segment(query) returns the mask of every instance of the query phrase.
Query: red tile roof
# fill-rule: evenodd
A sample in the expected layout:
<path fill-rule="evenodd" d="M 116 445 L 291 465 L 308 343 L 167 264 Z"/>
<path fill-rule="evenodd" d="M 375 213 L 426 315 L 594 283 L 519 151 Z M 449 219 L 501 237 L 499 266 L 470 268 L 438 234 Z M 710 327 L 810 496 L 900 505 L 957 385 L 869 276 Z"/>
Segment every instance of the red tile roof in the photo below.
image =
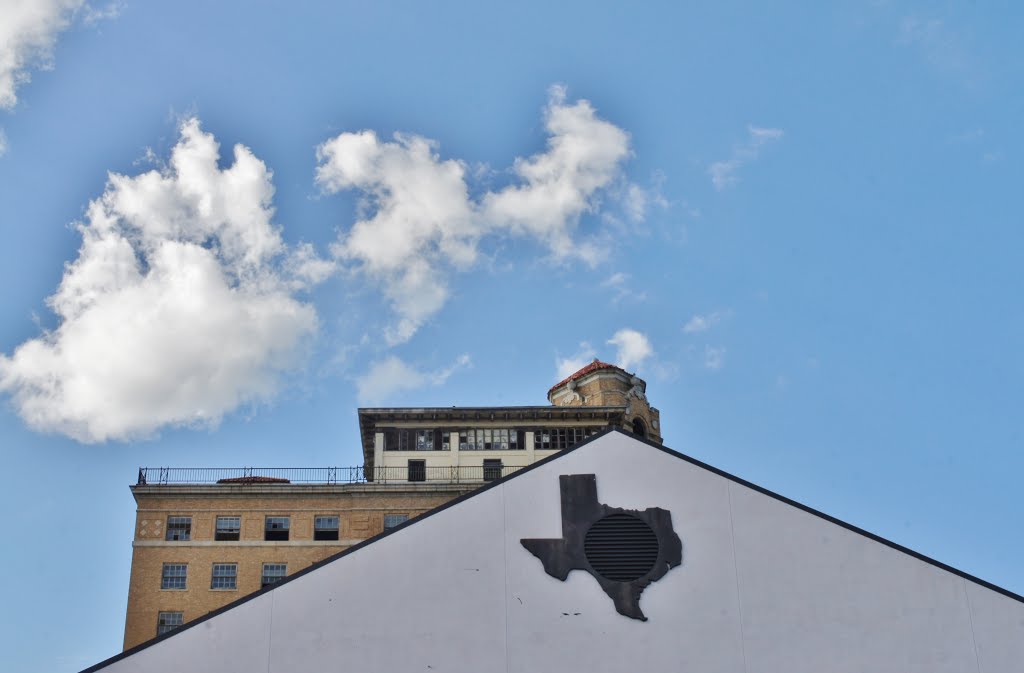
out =
<path fill-rule="evenodd" d="M 286 478 L 271 477 L 265 476 L 244 476 L 246 477 L 224 478 L 217 481 L 218 484 L 291 484 L 290 480 Z"/>
<path fill-rule="evenodd" d="M 592 372 L 604 369 L 613 369 L 625 372 L 619 367 L 613 364 L 607 363 L 600 361 L 595 358 L 592 362 L 586 365 L 568 377 L 551 387 L 548 391 L 549 395 L 552 391 L 569 382 L 583 377 Z"/>

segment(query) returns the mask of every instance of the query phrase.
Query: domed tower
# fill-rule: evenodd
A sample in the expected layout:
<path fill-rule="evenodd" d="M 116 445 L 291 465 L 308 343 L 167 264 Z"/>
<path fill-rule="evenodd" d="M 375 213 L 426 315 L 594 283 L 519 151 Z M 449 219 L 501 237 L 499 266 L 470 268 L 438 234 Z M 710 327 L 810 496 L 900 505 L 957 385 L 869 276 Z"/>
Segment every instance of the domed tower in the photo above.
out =
<path fill-rule="evenodd" d="M 660 412 L 650 405 L 646 397 L 646 382 L 635 375 L 629 373 L 617 366 L 594 359 L 591 363 L 585 366 L 551 388 L 548 393 L 549 402 L 556 406 L 588 406 L 621 407 L 623 411 L 622 426 L 633 433 L 658 443 L 663 443 L 660 431 Z"/>

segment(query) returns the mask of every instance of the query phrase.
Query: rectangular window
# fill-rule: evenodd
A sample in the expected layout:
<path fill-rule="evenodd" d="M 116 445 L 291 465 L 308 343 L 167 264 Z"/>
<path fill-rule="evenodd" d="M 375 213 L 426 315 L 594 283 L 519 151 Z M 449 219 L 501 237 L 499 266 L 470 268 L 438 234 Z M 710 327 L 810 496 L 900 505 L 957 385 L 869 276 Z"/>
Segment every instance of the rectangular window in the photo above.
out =
<path fill-rule="evenodd" d="M 237 588 L 237 564 L 233 563 L 227 563 L 225 564 L 213 564 L 211 584 L 211 589 L 226 590 L 232 590 Z"/>
<path fill-rule="evenodd" d="M 267 541 L 286 541 L 289 539 L 290 517 L 277 517 L 267 516 L 265 520 L 265 535 L 264 539 Z"/>
<path fill-rule="evenodd" d="M 314 522 L 314 540 L 339 540 L 339 516 L 316 516 Z"/>
<path fill-rule="evenodd" d="M 422 451 L 449 450 L 442 443 L 442 434 L 440 430 L 432 429 L 384 429 L 384 450 L 389 451 Z"/>
<path fill-rule="evenodd" d="M 396 527 L 409 519 L 408 515 L 404 514 L 388 514 L 384 516 L 384 530 L 386 531 Z"/>
<path fill-rule="evenodd" d="M 519 437 L 519 431 L 505 428 L 486 428 L 482 429 L 467 429 L 459 432 L 459 447 L 462 451 L 485 450 L 517 450 L 521 448 L 522 444 Z"/>
<path fill-rule="evenodd" d="M 551 428 L 539 429 L 534 432 L 534 450 L 564 450 L 572 447 L 600 431 L 600 428 L 590 427 L 582 428 Z"/>
<path fill-rule="evenodd" d="M 485 459 L 483 462 L 483 481 L 493 481 L 502 477 L 503 465 L 501 459 Z"/>
<path fill-rule="evenodd" d="M 281 580 L 286 576 L 286 564 L 264 563 L 263 566 L 261 582 L 261 588 L 264 588 Z"/>
<path fill-rule="evenodd" d="M 157 634 L 158 636 L 173 630 L 183 624 L 183 612 L 158 612 L 158 619 Z"/>
<path fill-rule="evenodd" d="M 238 541 L 240 538 L 240 516 L 217 516 L 216 521 L 215 541 Z"/>
<path fill-rule="evenodd" d="M 183 590 L 187 588 L 187 564 L 181 564 L 163 563 L 161 582 L 161 589 Z"/>
<path fill-rule="evenodd" d="M 419 482 L 426 481 L 426 460 L 408 460 L 408 481 L 413 482 Z"/>
<path fill-rule="evenodd" d="M 187 516 L 169 516 L 167 520 L 166 535 L 165 539 L 168 541 L 186 541 L 190 540 L 191 524 L 191 517 Z"/>

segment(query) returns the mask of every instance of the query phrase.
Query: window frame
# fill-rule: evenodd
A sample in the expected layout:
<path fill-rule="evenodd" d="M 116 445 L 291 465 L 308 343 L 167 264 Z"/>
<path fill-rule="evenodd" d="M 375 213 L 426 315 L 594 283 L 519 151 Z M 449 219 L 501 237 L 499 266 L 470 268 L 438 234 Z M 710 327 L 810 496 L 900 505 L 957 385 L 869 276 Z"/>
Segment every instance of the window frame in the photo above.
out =
<path fill-rule="evenodd" d="M 183 591 L 187 590 L 188 568 L 188 563 L 168 562 L 162 563 L 161 580 L 161 590 L 174 591 Z M 173 568 L 180 568 L 184 570 L 179 574 L 167 572 Z M 177 584 L 179 579 L 181 586 L 173 586 Z"/>
<path fill-rule="evenodd" d="M 265 515 L 264 534 L 264 541 L 288 541 L 290 538 L 290 515 Z M 284 520 L 284 528 L 277 527 L 271 528 L 271 520 Z"/>
<path fill-rule="evenodd" d="M 313 537 L 314 541 L 335 541 L 339 540 L 340 526 L 340 515 L 314 515 Z M 320 527 L 321 520 L 334 519 L 334 528 Z"/>
<path fill-rule="evenodd" d="M 423 482 L 427 481 L 427 462 L 423 459 L 409 459 L 407 462 L 407 482 Z"/>
<path fill-rule="evenodd" d="M 459 451 L 518 451 L 525 450 L 525 433 L 521 430 L 513 427 L 475 428 L 465 428 L 457 430 Z"/>
<path fill-rule="evenodd" d="M 263 562 L 261 570 L 261 589 L 271 586 L 282 581 L 287 575 L 287 563 Z M 282 569 L 280 575 L 273 575 L 272 581 L 267 581 L 268 576 L 267 572 L 268 567 L 279 567 Z"/>
<path fill-rule="evenodd" d="M 382 428 L 384 450 L 390 452 L 421 452 L 444 451 L 449 450 L 447 442 L 444 442 L 443 437 L 446 433 L 439 428 Z"/>
<path fill-rule="evenodd" d="M 158 611 L 157 631 L 155 635 L 159 636 L 168 633 L 180 627 L 184 624 L 183 611 Z M 171 624 L 164 623 L 165 616 L 170 617 L 171 615 L 175 615 L 178 622 Z"/>
<path fill-rule="evenodd" d="M 218 515 L 215 520 L 214 541 L 239 541 L 241 530 L 241 515 Z M 227 519 L 232 519 L 237 520 L 238 524 L 233 533 L 229 532 L 222 533 L 221 528 L 221 521 Z M 228 532 L 232 529 L 226 529 Z"/>
<path fill-rule="evenodd" d="M 230 591 L 237 590 L 238 566 L 237 562 L 212 563 L 210 589 L 216 591 Z M 230 586 L 217 586 L 218 580 L 230 580 Z M 232 572 L 231 574 L 226 573 L 218 574 L 218 568 L 223 569 L 231 568 Z"/>
<path fill-rule="evenodd" d="M 502 477 L 504 465 L 502 459 L 498 458 L 496 459 L 484 459 L 482 466 L 482 481 L 487 482 L 494 481 Z"/>
<path fill-rule="evenodd" d="M 535 451 L 562 451 L 573 447 L 599 432 L 602 428 L 591 426 L 570 426 L 568 427 L 547 427 L 534 430 L 533 435 L 533 447 Z M 546 434 L 547 440 L 542 439 Z"/>
<path fill-rule="evenodd" d="M 189 515 L 168 515 L 167 518 L 165 532 L 165 541 L 191 541 L 191 535 L 192 517 Z M 184 530 L 183 534 L 176 534 L 172 538 L 172 530 Z"/>

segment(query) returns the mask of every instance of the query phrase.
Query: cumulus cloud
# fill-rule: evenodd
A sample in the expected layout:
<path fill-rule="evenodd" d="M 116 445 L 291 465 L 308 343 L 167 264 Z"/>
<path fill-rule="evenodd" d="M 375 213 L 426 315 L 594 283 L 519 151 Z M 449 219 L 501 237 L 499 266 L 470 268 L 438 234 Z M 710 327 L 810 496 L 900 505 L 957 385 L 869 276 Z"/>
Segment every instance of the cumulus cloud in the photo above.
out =
<path fill-rule="evenodd" d="M 376 404 L 386 400 L 397 394 L 429 386 L 439 386 L 445 383 L 453 373 L 472 364 L 469 354 L 463 354 L 449 367 L 434 371 L 422 371 L 410 365 L 398 357 L 393 355 L 373 363 L 367 372 L 356 379 L 358 397 L 361 404 Z"/>
<path fill-rule="evenodd" d="M 202 131 L 198 119 L 185 120 L 167 166 L 134 176 L 110 174 L 104 194 L 89 204 L 84 221 L 76 225 L 83 240 L 76 259 L 66 266 L 60 286 L 47 302 L 58 318 L 58 327 L 20 345 L 10 357 L 0 354 L 0 389 L 8 393 L 21 417 L 34 429 L 62 433 L 84 442 L 146 437 L 165 426 L 211 426 L 240 405 L 268 401 L 278 389 L 282 374 L 296 364 L 304 339 L 317 329 L 315 309 L 294 297 L 295 289 L 324 276 L 311 249 L 288 250 L 273 222 L 271 171 L 247 147 L 235 145 L 233 165 L 218 168 L 219 146 L 213 136 Z"/>
<path fill-rule="evenodd" d="M 729 159 L 712 163 L 708 170 L 710 177 L 715 188 L 720 191 L 724 190 L 737 184 L 739 180 L 737 174 L 740 168 L 757 159 L 760 155 L 764 146 L 782 138 L 784 133 L 781 129 L 756 127 L 751 125 L 748 129 L 748 138 L 745 143 L 735 146 Z"/>
<path fill-rule="evenodd" d="M 493 233 L 526 236 L 542 242 L 556 260 L 579 259 L 594 265 L 607 254 L 603 246 L 577 235 L 580 217 L 599 208 L 601 194 L 616 180 L 629 153 L 629 134 L 599 117 L 589 101 L 566 102 L 564 87 L 553 87 L 544 114 L 548 142 L 544 151 L 527 158 L 516 158 L 511 170 L 513 183 L 495 191 L 471 195 L 465 161 L 441 158 L 437 142 L 411 134 L 397 134 L 390 140 L 382 140 L 372 131 L 344 132 L 319 146 L 316 181 L 327 194 L 353 189 L 361 195 L 360 217 L 332 248 L 337 259 L 350 264 L 382 287 L 398 319 L 385 334 L 390 345 L 407 341 L 449 298 L 449 272 L 468 270 L 478 261 L 481 238 Z"/>
<path fill-rule="evenodd" d="M 562 380 L 568 377 L 592 361 L 596 356 L 596 352 L 588 342 L 581 342 L 578 350 L 574 355 L 564 358 L 560 357 L 556 357 L 556 364 L 557 380 Z"/>
<path fill-rule="evenodd" d="M 607 343 L 617 347 L 616 362 L 623 370 L 635 370 L 640 364 L 654 353 L 653 349 L 647 336 L 641 332 L 627 328 L 618 330 Z"/>
<path fill-rule="evenodd" d="M 12 109 L 17 102 L 17 88 L 31 80 L 31 70 L 52 67 L 53 50 L 58 34 L 69 26 L 75 11 L 83 5 L 84 0 L 29 0 L 0 2 L 0 108 Z"/>

